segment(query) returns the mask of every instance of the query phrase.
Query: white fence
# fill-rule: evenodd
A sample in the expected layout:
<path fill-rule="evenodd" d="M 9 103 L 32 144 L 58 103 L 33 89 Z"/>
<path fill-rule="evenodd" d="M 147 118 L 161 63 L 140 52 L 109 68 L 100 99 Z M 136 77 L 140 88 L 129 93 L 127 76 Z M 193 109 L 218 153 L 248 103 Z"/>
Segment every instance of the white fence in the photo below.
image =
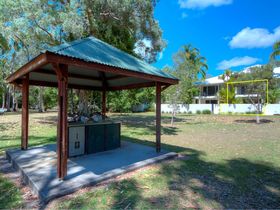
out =
<path fill-rule="evenodd" d="M 212 112 L 214 114 L 224 114 L 228 113 L 239 114 L 251 113 L 256 111 L 255 107 L 251 104 L 177 104 L 177 108 L 176 106 L 177 113 L 192 113 L 194 114 L 198 112 L 198 111 L 202 112 L 204 110 L 208 110 Z M 265 106 L 260 107 L 262 108 L 261 109 L 265 115 L 271 115 L 280 114 L 280 104 L 269 104 Z M 161 111 L 164 113 L 172 113 L 173 110 L 173 106 L 169 104 L 162 104 L 161 107 Z"/>
<path fill-rule="evenodd" d="M 212 107 L 211 104 L 177 104 L 176 109 L 178 113 L 196 113 L 197 111 L 208 110 L 212 111 Z M 169 104 L 162 104 L 161 107 L 161 111 L 164 113 L 172 113 L 173 109 L 173 106 Z"/>
<path fill-rule="evenodd" d="M 263 108 L 265 110 L 263 110 L 266 115 L 271 115 L 280 114 L 280 104 L 269 104 Z"/>

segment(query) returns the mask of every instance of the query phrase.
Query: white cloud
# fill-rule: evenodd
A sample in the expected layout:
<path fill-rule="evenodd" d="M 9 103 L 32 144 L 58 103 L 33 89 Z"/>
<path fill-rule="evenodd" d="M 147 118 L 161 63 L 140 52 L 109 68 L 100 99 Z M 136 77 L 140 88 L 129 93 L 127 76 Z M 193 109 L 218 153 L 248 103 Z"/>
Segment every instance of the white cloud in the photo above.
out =
<path fill-rule="evenodd" d="M 159 55 L 158 60 L 161 60 L 163 57 L 163 52 L 160 52 Z"/>
<path fill-rule="evenodd" d="M 188 14 L 184 12 L 183 12 L 181 16 L 183 20 L 184 19 L 188 17 Z"/>
<path fill-rule="evenodd" d="M 263 48 L 271 46 L 278 40 L 280 40 L 280 26 L 278 26 L 278 27 L 274 29 L 272 33 L 270 33 L 267 29 L 263 28 L 256 28 L 250 29 L 252 28 L 247 27 L 243 29 L 234 36 L 229 43 L 230 48 Z"/>
<path fill-rule="evenodd" d="M 197 9 L 203 9 L 210 6 L 214 6 L 216 7 L 224 5 L 228 5 L 232 3 L 234 1 L 232 0 L 178 0 L 178 2 L 180 6 L 180 8 Z"/>
<path fill-rule="evenodd" d="M 147 56 L 146 55 L 146 49 L 148 48 L 152 48 L 152 45 L 151 40 L 147 39 L 142 39 L 135 43 L 135 47 L 134 52 L 139 55 L 143 57 Z"/>
<path fill-rule="evenodd" d="M 243 56 L 245 57 L 235 57 L 229 60 L 224 60 L 219 63 L 218 62 L 217 69 L 219 70 L 223 70 L 234 67 L 241 66 L 246 66 L 254 64 L 259 61 L 260 61 L 260 59 L 248 56 Z"/>

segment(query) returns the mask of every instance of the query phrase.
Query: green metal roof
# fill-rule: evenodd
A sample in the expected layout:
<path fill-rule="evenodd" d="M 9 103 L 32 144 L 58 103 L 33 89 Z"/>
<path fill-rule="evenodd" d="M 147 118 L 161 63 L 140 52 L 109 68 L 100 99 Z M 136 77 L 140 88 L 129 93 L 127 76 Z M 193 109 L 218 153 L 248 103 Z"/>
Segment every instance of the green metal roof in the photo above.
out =
<path fill-rule="evenodd" d="M 128 70 L 162 77 L 174 79 L 178 79 L 171 75 L 162 71 L 151 65 L 112 46 L 92 36 L 90 37 L 53 47 L 46 50 L 47 51 L 60 55 L 66 56 L 82 60 L 88 62 L 93 62 L 106 65 L 120 68 Z"/>

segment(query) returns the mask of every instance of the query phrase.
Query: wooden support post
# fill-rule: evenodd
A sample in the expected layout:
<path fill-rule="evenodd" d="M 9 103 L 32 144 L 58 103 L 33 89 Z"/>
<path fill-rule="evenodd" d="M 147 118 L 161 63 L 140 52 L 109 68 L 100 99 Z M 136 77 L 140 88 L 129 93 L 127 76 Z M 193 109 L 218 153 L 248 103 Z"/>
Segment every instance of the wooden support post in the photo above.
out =
<path fill-rule="evenodd" d="M 22 85 L 22 129 L 21 144 L 21 148 L 22 150 L 26 150 L 28 147 L 28 131 L 29 113 L 29 74 L 28 74 L 24 76 L 24 77 Z"/>
<path fill-rule="evenodd" d="M 57 64 L 53 64 L 54 69 L 57 75 L 58 83 L 58 103 L 59 109 L 58 116 L 57 137 L 57 175 L 59 179 L 63 179 L 66 177 L 67 173 L 67 169 L 68 149 L 68 136 L 67 115 L 67 100 L 68 78 L 68 66 L 66 65 Z"/>
<path fill-rule="evenodd" d="M 159 152 L 161 151 L 161 85 L 158 81 L 156 84 L 156 151 Z"/>
<path fill-rule="evenodd" d="M 103 120 L 105 119 L 106 111 L 106 90 L 108 86 L 105 74 L 104 72 L 98 72 L 99 74 L 99 76 L 102 81 L 102 109 L 101 113 L 102 111 L 102 116 Z"/>
<path fill-rule="evenodd" d="M 105 119 L 106 113 L 106 91 L 105 88 L 102 92 L 102 113 L 103 119 Z"/>

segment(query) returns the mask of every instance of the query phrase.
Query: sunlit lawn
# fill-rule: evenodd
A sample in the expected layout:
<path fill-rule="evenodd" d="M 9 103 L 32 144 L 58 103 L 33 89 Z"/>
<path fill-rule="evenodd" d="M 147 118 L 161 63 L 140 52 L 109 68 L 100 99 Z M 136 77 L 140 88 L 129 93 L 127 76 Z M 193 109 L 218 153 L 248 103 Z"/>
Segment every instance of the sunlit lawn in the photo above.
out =
<path fill-rule="evenodd" d="M 280 117 L 265 117 L 260 125 L 254 123 L 254 117 L 233 116 L 181 115 L 176 118 L 175 127 L 170 127 L 170 115 L 163 115 L 162 140 L 163 148 L 181 153 L 181 159 L 164 162 L 132 174 L 127 178 L 108 185 L 104 185 L 74 194 L 55 201 L 50 204 L 50 208 L 146 208 L 280 208 L 280 158 L 279 154 L 280 148 Z M 143 114 L 111 115 L 111 117 L 122 121 L 122 139 L 153 145 L 155 141 L 154 120 L 154 113 L 145 113 Z M 56 113 L 34 114 L 30 115 L 30 145 L 37 145 L 55 142 L 56 128 Z M 0 116 L 0 151 L 20 145 L 20 115 Z"/>
<path fill-rule="evenodd" d="M 55 136 L 56 132 L 56 124 L 55 120 L 57 119 L 55 111 L 51 113 L 43 113 L 45 114 L 32 113 L 30 114 L 29 131 L 29 146 L 33 146 L 51 143 L 54 143 L 56 138 Z M 7 149 L 11 148 L 20 147 L 21 129 L 21 117 L 20 113 L 7 113 L 4 115 L 0 116 L 0 154 L 4 152 Z"/>

